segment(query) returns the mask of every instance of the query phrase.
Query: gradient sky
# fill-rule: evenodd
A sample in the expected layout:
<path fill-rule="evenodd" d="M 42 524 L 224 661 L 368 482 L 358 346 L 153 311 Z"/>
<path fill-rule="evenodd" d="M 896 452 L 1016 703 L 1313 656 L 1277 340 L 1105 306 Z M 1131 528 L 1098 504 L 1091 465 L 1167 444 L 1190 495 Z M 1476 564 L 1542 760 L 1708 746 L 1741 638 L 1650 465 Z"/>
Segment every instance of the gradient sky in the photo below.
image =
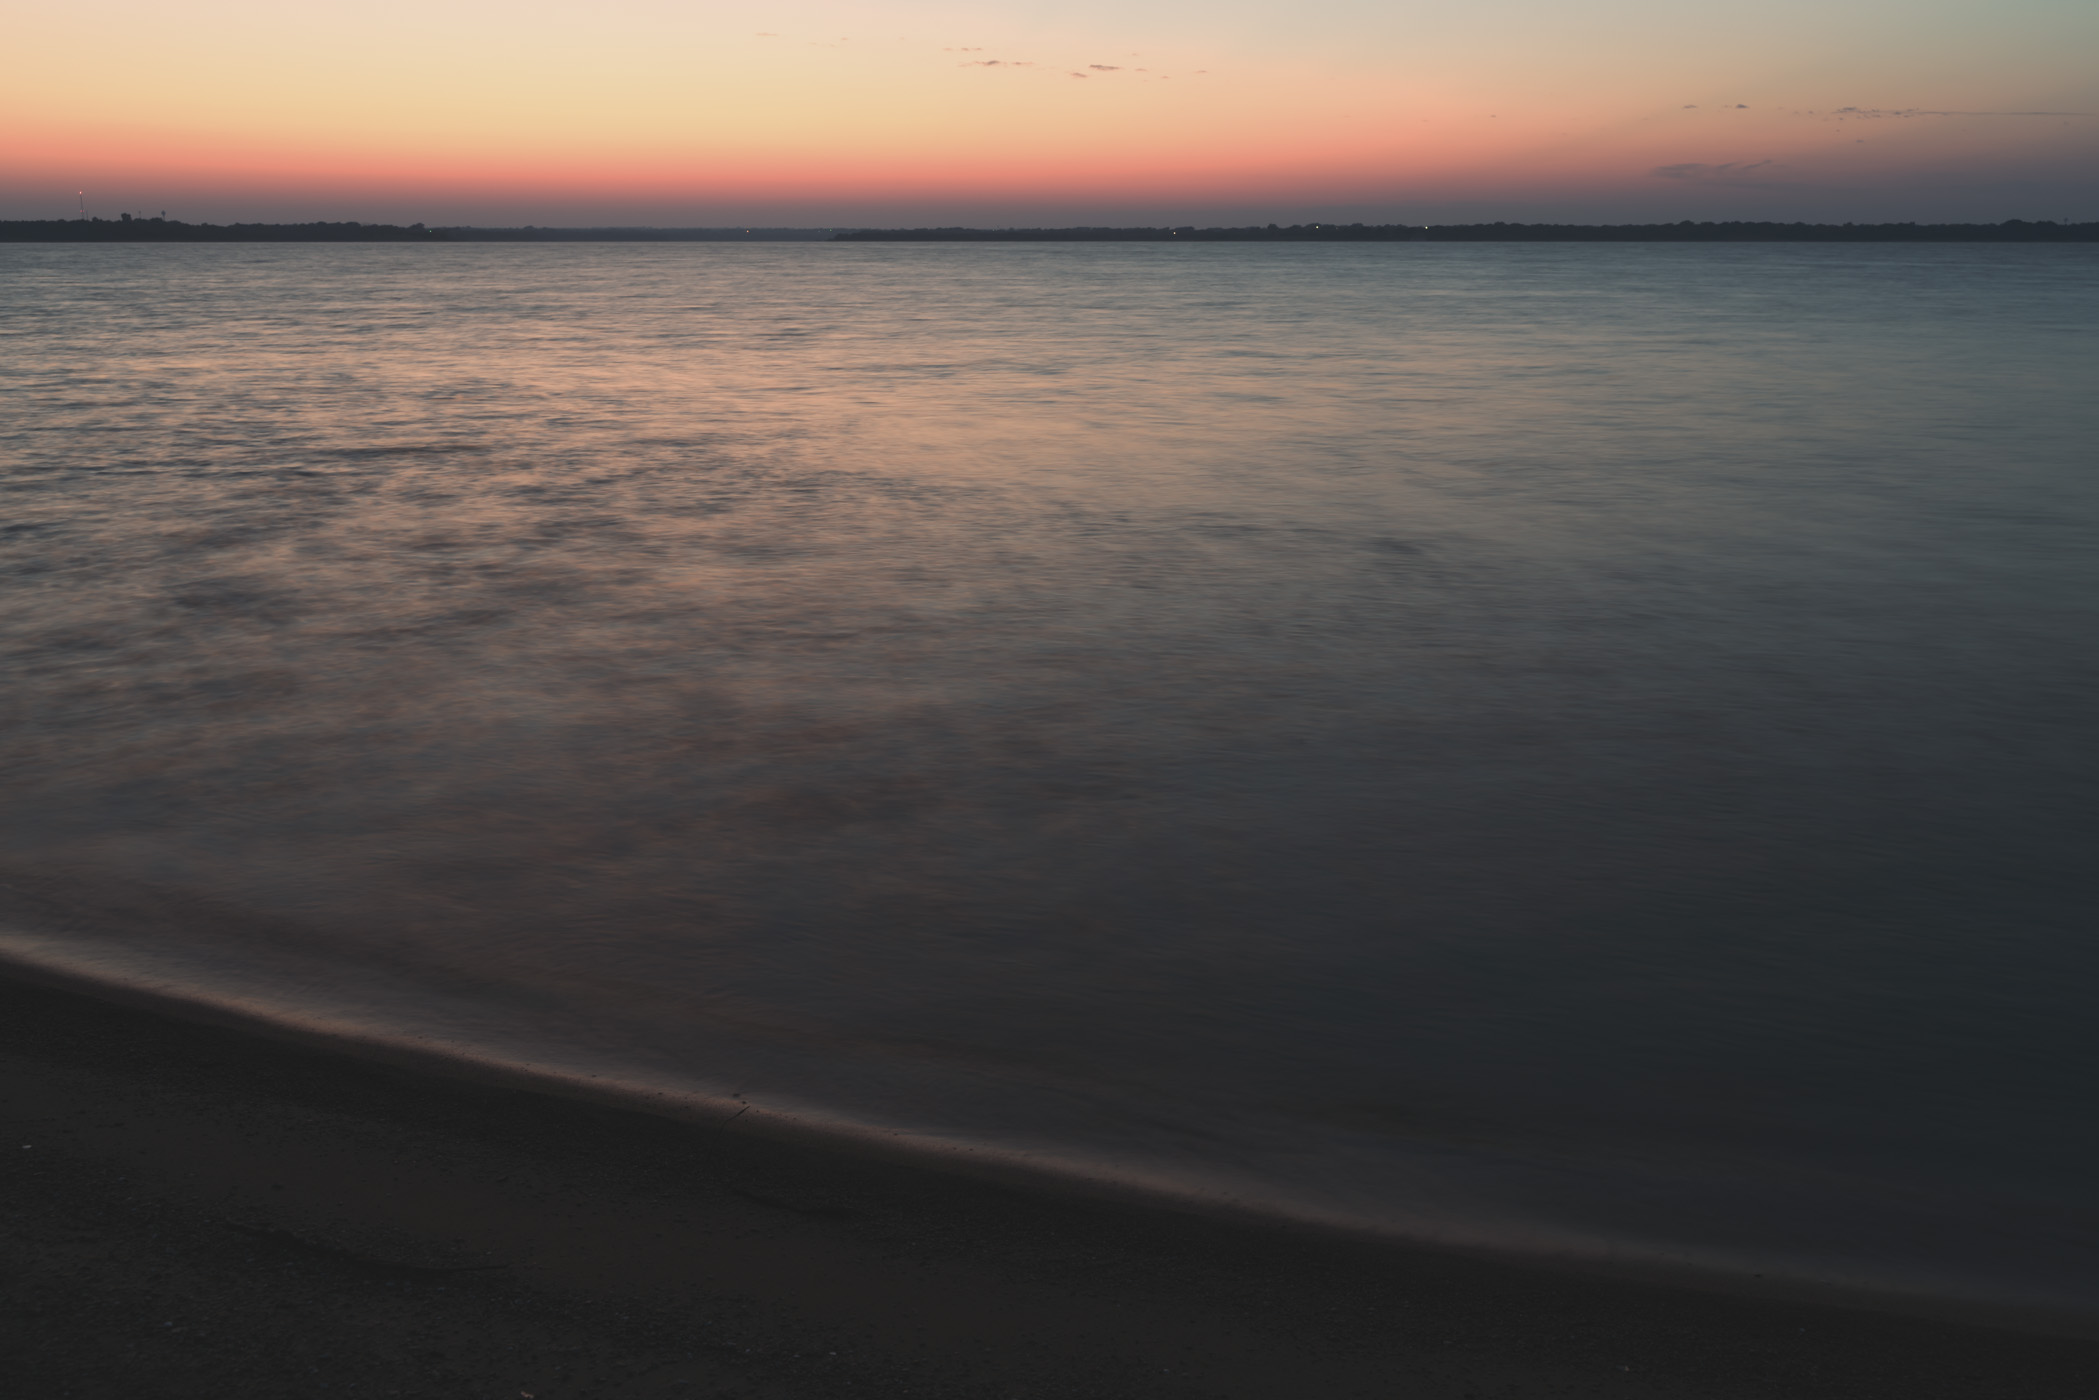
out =
<path fill-rule="evenodd" d="M 1716 218 L 1905 219 L 2099 218 L 2099 5 L 2089 0 L 1777 0 L 1725 6 L 1654 0 L 1488 0 L 1435 4 L 1412 0 L 979 0 L 808 0 L 764 6 L 663 0 L 187 0 L 71 0 L 65 5 L 11 0 L 0 16 L 0 217 L 47 217 L 132 211 L 208 220 L 328 218 L 494 224 L 816 225 Z"/>

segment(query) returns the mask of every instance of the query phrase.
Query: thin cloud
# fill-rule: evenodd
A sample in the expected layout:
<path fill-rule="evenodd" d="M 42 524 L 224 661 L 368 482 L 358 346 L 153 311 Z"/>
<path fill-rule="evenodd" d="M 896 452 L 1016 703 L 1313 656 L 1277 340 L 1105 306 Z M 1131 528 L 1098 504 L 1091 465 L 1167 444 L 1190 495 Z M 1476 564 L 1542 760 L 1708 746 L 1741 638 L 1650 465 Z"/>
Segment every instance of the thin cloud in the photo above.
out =
<path fill-rule="evenodd" d="M 1008 67 L 1026 67 L 1035 66 L 1032 61 L 984 60 L 972 60 L 957 66 Z"/>
<path fill-rule="evenodd" d="M 1119 65 L 1091 64 L 1087 66 L 1094 71 L 1105 72 L 1111 72 L 1122 71 Z"/>
<path fill-rule="evenodd" d="M 2033 111 L 1999 110 L 1966 111 L 1927 109 L 1874 109 L 1855 107 L 1844 107 L 1824 113 L 1810 111 L 1808 115 L 1819 115 L 1840 120 L 1849 119 L 1903 119 L 1923 117 L 2085 117 L 2093 114 L 2087 112 L 2040 110 Z"/>
<path fill-rule="evenodd" d="M 1659 178 L 1695 183 L 1765 187 L 1790 183 L 1769 178 L 1760 172 L 1776 171 L 1784 168 L 1780 163 L 1768 159 L 1756 162 L 1730 162 L 1715 164 L 1688 162 L 1655 167 L 1650 173 Z"/>

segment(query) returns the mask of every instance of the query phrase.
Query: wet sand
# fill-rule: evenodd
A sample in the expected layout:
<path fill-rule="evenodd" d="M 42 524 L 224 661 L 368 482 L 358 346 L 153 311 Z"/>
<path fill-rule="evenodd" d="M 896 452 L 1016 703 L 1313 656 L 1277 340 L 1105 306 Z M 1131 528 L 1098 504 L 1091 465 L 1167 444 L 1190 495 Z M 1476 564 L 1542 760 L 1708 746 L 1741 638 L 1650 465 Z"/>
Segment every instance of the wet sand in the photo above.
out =
<path fill-rule="evenodd" d="M 1 1242 L 0 1359 L 14 1395 L 58 1396 L 829 1397 L 1559 1397 L 2002 1397 L 2031 1400 L 2099 1394 L 2099 1341 L 1717 1292 L 1319 1238 L 968 1179 L 933 1170 L 398 1070 L 23 983 L 0 981 Z"/>

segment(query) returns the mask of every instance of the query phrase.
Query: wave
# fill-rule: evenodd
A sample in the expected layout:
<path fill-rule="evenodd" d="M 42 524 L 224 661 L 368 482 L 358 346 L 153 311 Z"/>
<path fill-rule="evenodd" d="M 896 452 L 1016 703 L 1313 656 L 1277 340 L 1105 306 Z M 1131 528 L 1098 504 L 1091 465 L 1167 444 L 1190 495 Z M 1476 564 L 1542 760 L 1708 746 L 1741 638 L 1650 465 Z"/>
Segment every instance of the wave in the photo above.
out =
<path fill-rule="evenodd" d="M 422 1073 L 588 1101 L 701 1125 L 907 1159 L 940 1169 L 1280 1227 L 1682 1283 L 1972 1318 L 2079 1335 L 2099 1334 L 2099 1220 L 2067 1217 L 2061 1203 L 1871 1179 L 1830 1164 L 1671 1154 L 1634 1142 L 1611 1149 L 1418 1121 L 1373 1121 L 1320 1109 L 1265 1117 L 1215 1104 L 1190 1114 L 1111 1086 L 1070 1083 L 954 1055 L 884 1053 L 862 1041 L 742 1017 L 682 1026 L 674 1047 L 644 1022 L 543 995 L 516 983 L 412 958 L 334 957 L 290 927 L 182 895 L 132 886 L 88 903 L 19 878 L 0 887 L 0 974 Z"/>

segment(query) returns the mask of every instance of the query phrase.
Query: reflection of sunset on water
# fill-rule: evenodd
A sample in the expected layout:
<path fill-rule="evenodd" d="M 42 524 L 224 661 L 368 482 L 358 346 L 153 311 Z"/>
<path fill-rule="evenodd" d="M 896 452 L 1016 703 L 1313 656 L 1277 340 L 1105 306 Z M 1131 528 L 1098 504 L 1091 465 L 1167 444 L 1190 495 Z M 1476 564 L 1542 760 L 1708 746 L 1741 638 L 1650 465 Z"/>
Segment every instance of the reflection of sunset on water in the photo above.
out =
<path fill-rule="evenodd" d="M 0 958 L 717 1115 L 743 1108 L 809 1127 L 1407 1237 L 1830 1273 L 1966 1294 L 2021 1290 L 2099 1308 L 2074 1224 L 2099 1160 L 2088 1114 L 2093 958 L 2081 897 L 2094 759 L 2083 600 L 2099 595 L 2082 340 L 2099 299 L 2087 246 L 521 243 L 0 247 L 9 309 L 2 475 Z"/>

